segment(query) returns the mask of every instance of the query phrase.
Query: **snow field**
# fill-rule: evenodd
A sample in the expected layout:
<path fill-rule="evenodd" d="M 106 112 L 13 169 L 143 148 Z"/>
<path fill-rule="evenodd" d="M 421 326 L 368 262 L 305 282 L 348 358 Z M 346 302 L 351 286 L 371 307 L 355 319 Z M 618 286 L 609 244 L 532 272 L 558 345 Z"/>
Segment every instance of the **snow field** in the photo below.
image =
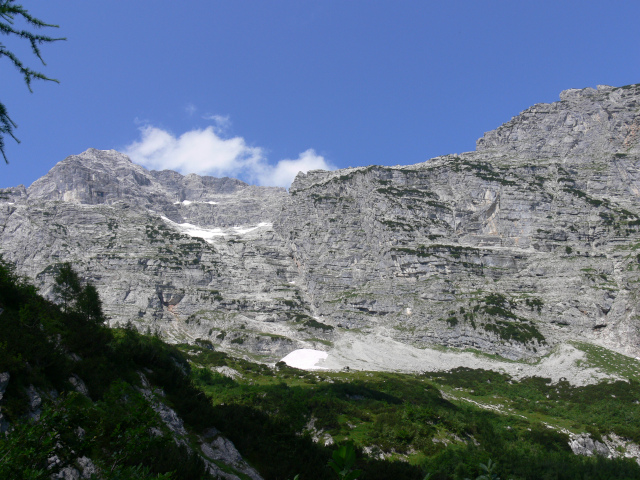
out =
<path fill-rule="evenodd" d="M 323 367 L 317 365 L 328 358 L 328 352 L 310 349 L 299 349 L 293 351 L 280 360 L 285 362 L 288 366 L 306 370 L 312 370 L 323 369 Z"/>

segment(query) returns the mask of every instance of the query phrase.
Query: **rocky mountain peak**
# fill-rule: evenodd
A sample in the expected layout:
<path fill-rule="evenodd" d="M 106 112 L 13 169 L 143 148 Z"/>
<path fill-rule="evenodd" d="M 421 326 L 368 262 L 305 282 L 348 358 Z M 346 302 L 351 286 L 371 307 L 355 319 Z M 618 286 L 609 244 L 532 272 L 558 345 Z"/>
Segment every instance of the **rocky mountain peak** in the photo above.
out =
<path fill-rule="evenodd" d="M 43 177 L 34 182 L 28 189 L 29 198 L 45 201 L 63 201 L 82 204 L 109 204 L 122 200 L 134 203 L 143 202 L 148 203 L 163 192 L 146 169 L 140 166 L 133 164 L 127 156 L 114 150 L 99 150 L 91 148 L 78 155 L 73 155 L 58 163 Z"/>
<path fill-rule="evenodd" d="M 279 187 L 261 187 L 249 185 L 241 180 L 226 177 L 222 178 L 192 174 L 184 175 L 170 170 L 152 171 L 133 163 L 125 154 L 112 150 L 89 149 L 78 155 L 72 155 L 55 165 L 48 174 L 34 182 L 27 190 L 27 196 L 31 201 L 62 202 L 86 205 L 112 205 L 121 201 L 130 206 L 137 206 L 157 212 L 178 223 L 196 223 L 201 226 L 222 225 L 241 225 L 273 221 L 282 201 L 286 196 L 286 190 Z"/>
<path fill-rule="evenodd" d="M 605 153 L 635 154 L 639 153 L 640 128 L 640 84 L 616 88 L 607 86 L 600 86 L 597 90 L 592 88 L 564 90 L 560 95 L 560 101 L 550 104 L 536 104 L 495 130 L 487 133 L 477 141 L 477 151 L 493 156 L 507 156 L 516 161 L 527 161 L 543 158 L 553 158 L 574 161 L 584 157 L 588 158 Z"/>
<path fill-rule="evenodd" d="M 0 247 L 4 256 L 47 291 L 60 262 L 70 261 L 97 284 L 112 322 L 134 321 L 142 328 L 160 329 L 172 341 L 208 340 L 220 348 L 273 361 L 300 347 L 329 351 L 326 366 L 420 370 L 435 358 L 431 348 L 447 348 L 451 366 L 469 364 L 460 350 L 469 349 L 514 360 L 549 358 L 556 352 L 577 351 L 576 345 L 593 344 L 640 357 L 639 293 L 640 267 L 640 85 L 564 91 L 559 102 L 535 105 L 477 141 L 477 151 L 439 157 L 413 166 L 373 166 L 299 174 L 290 189 L 252 186 L 238 180 L 146 170 L 118 152 L 93 150 L 65 159 L 24 193 L 16 188 L 10 200 L 0 200 Z M 507 361 L 500 368 L 512 368 Z"/>

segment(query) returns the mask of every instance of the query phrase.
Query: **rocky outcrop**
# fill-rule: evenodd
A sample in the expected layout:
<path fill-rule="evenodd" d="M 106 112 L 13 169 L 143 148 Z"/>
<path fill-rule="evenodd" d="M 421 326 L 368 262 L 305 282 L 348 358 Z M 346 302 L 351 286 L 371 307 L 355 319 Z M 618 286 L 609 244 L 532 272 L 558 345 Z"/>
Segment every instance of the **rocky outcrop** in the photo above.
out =
<path fill-rule="evenodd" d="M 262 480 L 261 475 L 245 461 L 232 442 L 228 439 L 220 434 L 214 427 L 206 431 L 204 438 L 200 440 L 200 447 L 205 458 L 212 460 L 208 462 L 211 473 L 223 478 L 230 480 L 235 480 L 241 478 L 249 478 L 252 480 Z M 217 467 L 214 461 L 223 463 L 235 471 L 235 473 L 229 473 Z M 237 476 L 238 473 L 244 477 Z"/>
<path fill-rule="evenodd" d="M 94 464 L 92 460 L 84 456 L 76 459 L 74 466 L 66 466 L 61 468 L 59 472 L 51 476 L 52 479 L 67 480 L 76 480 L 96 478 L 99 473 L 99 471 Z M 60 460 L 56 457 L 52 457 L 49 467 L 51 469 L 55 467 Z"/>
<path fill-rule="evenodd" d="M 68 261 L 98 287 L 111 324 L 133 321 L 142 329 L 159 330 L 171 341 L 194 341 L 199 337 L 225 348 L 273 362 L 296 348 L 328 349 L 338 337 L 355 333 L 382 336 L 422 348 L 437 345 L 475 349 L 513 359 L 536 358 L 569 339 L 593 342 L 633 356 L 640 356 L 636 282 L 640 281 L 640 203 L 640 85 L 564 91 L 559 102 L 533 106 L 479 140 L 475 152 L 440 157 L 404 168 L 375 166 L 299 174 L 288 193 L 283 189 L 251 186 L 237 180 L 145 170 L 118 152 L 91 150 L 64 160 L 29 188 L 17 187 L 0 200 L 0 247 L 3 255 L 47 292 L 60 263 Z"/>
<path fill-rule="evenodd" d="M 579 434 L 570 439 L 569 445 L 574 454 L 588 456 L 599 455 L 607 457 L 610 455 L 610 451 L 605 444 L 597 440 L 593 440 L 589 434 Z"/>
<path fill-rule="evenodd" d="M 2 402 L 1 404 L 3 398 L 10 379 L 10 375 L 9 372 L 2 372 L 0 375 L 0 434 L 3 434 L 9 429 L 10 425 L 5 416 L 2 412 Z"/>
<path fill-rule="evenodd" d="M 594 440 L 589 434 L 584 433 L 576 435 L 572 435 L 569 444 L 573 454 L 589 456 L 597 455 L 609 458 L 634 458 L 640 465 L 640 447 L 636 444 L 613 433 L 603 436 L 602 441 Z"/>
<path fill-rule="evenodd" d="M 189 451 L 193 452 L 191 440 L 194 436 L 200 445 L 200 452 L 196 452 L 204 461 L 207 471 L 216 478 L 222 478 L 226 480 L 239 480 L 247 477 L 253 480 L 262 480 L 261 475 L 246 462 L 230 440 L 223 436 L 213 427 L 206 430 L 203 436 L 196 435 L 187 431 L 183 421 L 176 412 L 163 401 L 164 393 L 159 389 L 154 389 L 143 374 L 139 373 L 142 385 L 140 391 L 169 430 L 175 442 L 186 447 Z M 221 464 L 227 468 L 222 469 Z"/>

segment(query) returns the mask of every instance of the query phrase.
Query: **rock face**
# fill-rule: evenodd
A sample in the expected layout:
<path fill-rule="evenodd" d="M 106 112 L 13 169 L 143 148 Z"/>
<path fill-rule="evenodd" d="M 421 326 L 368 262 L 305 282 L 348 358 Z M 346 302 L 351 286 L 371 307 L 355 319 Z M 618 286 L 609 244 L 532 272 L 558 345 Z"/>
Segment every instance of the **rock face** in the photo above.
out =
<path fill-rule="evenodd" d="M 118 152 L 91 150 L 64 160 L 26 190 L 21 186 L 8 190 L 0 203 L 0 247 L 4 257 L 47 292 L 60 263 L 67 261 L 98 287 L 111 323 L 133 321 L 142 328 L 158 329 L 175 342 L 202 338 L 265 360 L 276 360 L 298 347 L 326 349 L 337 337 L 350 334 L 381 335 L 419 347 L 438 345 L 476 349 L 516 360 L 543 355 L 557 344 L 572 340 L 596 343 L 632 355 L 640 355 L 638 304 L 640 225 L 640 85 L 564 91 L 557 103 L 535 105 L 477 141 L 476 152 L 445 156 L 407 167 L 376 166 L 299 174 L 288 193 L 283 189 L 251 186 L 237 180 L 145 170 Z"/>
<path fill-rule="evenodd" d="M 2 372 L 0 375 L 0 402 L 1 402 L 3 398 L 10 379 L 10 376 L 9 372 Z M 0 403 L 0 435 L 4 433 L 9 429 L 10 425 L 6 418 L 2 412 L 2 407 Z"/>
<path fill-rule="evenodd" d="M 620 437 L 613 433 L 606 435 L 602 438 L 603 442 L 592 439 L 589 434 L 584 433 L 570 436 L 569 446 L 574 454 L 589 456 L 597 455 L 609 458 L 634 458 L 640 465 L 640 447 L 636 444 Z"/>

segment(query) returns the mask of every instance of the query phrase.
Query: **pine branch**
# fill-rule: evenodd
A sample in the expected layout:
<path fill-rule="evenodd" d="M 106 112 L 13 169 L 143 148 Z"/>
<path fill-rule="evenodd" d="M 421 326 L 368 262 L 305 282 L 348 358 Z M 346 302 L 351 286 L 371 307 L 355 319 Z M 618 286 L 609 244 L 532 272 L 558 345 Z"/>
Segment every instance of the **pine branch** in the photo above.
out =
<path fill-rule="evenodd" d="M 13 133 L 13 129 L 18 127 L 16 123 L 9 117 L 5 106 L 0 102 L 0 151 L 4 159 L 7 164 L 9 163 L 4 150 L 4 135 L 7 134 L 13 138 L 17 143 L 21 143 L 20 142 Z"/>
<path fill-rule="evenodd" d="M 6 15 L 0 15 L 4 19 L 9 23 L 0 22 L 0 34 L 9 35 L 15 35 L 20 38 L 28 40 L 30 42 L 33 53 L 39 58 L 43 65 L 46 65 L 41 55 L 41 52 L 38 45 L 57 41 L 66 40 L 66 38 L 60 37 L 61 38 L 56 38 L 44 35 L 35 34 L 25 30 L 17 30 L 12 27 L 13 19 L 11 18 L 6 18 Z M 57 27 L 57 25 L 52 25 L 42 24 L 45 26 Z"/>
<path fill-rule="evenodd" d="M 59 83 L 59 80 L 51 78 L 46 76 L 40 72 L 35 71 L 25 66 L 15 54 L 8 50 L 0 43 L 0 58 L 4 56 L 8 58 L 19 71 L 23 76 L 23 78 L 30 92 L 33 93 L 31 86 L 31 81 L 34 79 L 40 79 L 54 82 Z"/>
<path fill-rule="evenodd" d="M 18 30 L 13 27 L 16 16 L 20 17 L 29 25 L 36 28 L 51 27 L 58 28 L 58 25 L 49 24 L 31 15 L 20 5 L 16 5 L 13 0 L 0 0 L 0 35 L 12 35 L 29 42 L 34 55 L 45 65 L 39 45 L 57 41 L 66 40 L 66 38 L 57 38 L 38 34 L 22 29 Z M 24 65 L 16 55 L 0 43 L 0 58 L 5 57 L 17 68 L 30 92 L 33 92 L 31 85 L 32 80 L 37 79 L 59 83 L 57 79 L 51 78 Z M 13 133 L 13 129 L 18 125 L 10 118 L 4 105 L 0 102 L 0 151 L 6 163 L 8 163 L 4 148 L 4 134 L 10 135 L 18 143 L 20 143 Z"/>

